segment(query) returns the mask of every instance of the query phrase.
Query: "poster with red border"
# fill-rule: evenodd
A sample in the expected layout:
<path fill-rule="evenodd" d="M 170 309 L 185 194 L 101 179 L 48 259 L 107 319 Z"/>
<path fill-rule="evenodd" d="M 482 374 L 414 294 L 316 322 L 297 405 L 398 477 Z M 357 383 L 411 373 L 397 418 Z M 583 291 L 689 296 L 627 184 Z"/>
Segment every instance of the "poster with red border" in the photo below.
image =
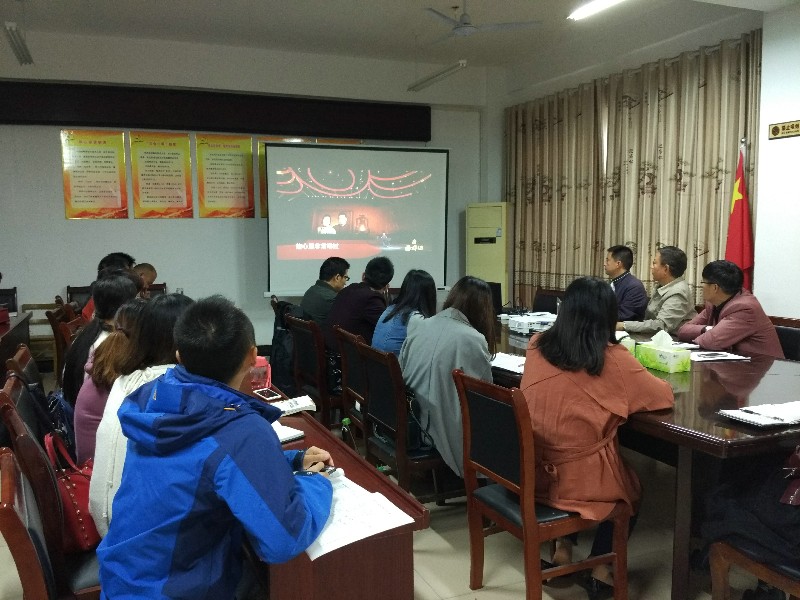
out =
<path fill-rule="evenodd" d="M 257 148 L 260 200 L 260 213 L 262 218 L 268 217 L 267 189 L 266 180 L 266 155 L 264 143 L 271 140 L 271 138 L 257 138 Z"/>
<path fill-rule="evenodd" d="M 130 132 L 131 166 L 135 218 L 189 218 L 193 217 L 190 138 L 189 133 L 149 132 L 134 131 Z"/>
<path fill-rule="evenodd" d="M 199 206 L 199 216 L 203 218 L 233 217 L 250 218 L 255 217 L 252 142 L 252 136 L 210 134 L 196 134 L 196 146 Z"/>
<path fill-rule="evenodd" d="M 124 133 L 120 131 L 62 130 L 61 134 L 64 199 L 66 219 L 128 219 L 127 187 L 125 157 Z"/>

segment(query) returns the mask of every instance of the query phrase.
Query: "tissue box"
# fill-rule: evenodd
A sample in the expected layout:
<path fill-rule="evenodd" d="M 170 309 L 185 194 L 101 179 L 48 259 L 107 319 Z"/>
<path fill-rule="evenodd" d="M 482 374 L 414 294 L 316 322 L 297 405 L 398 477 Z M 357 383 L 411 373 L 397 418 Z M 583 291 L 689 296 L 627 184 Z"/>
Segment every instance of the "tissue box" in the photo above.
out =
<path fill-rule="evenodd" d="M 690 359 L 691 352 L 686 349 L 672 349 L 660 348 L 648 343 L 640 343 L 636 345 L 635 356 L 644 367 L 653 369 L 669 373 L 673 373 L 689 371 L 691 362 Z"/>
<path fill-rule="evenodd" d="M 692 384 L 693 372 L 689 371 L 690 372 L 676 372 L 672 373 L 662 372 L 655 372 L 653 375 L 668 382 L 672 388 L 674 394 L 690 391 Z"/>

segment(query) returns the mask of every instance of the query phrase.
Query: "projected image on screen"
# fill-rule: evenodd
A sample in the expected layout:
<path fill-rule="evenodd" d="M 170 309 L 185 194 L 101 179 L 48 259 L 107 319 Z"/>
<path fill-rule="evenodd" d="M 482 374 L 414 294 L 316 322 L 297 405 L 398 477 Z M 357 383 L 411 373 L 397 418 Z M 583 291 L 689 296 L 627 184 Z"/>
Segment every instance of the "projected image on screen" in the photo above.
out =
<path fill-rule="evenodd" d="M 369 259 L 382 253 L 392 260 L 399 276 L 411 268 L 421 268 L 429 271 L 440 284 L 444 285 L 446 204 L 447 196 L 447 151 L 266 144 L 267 188 L 269 211 L 270 259 L 270 290 L 297 290 L 316 279 L 320 263 L 329 256 L 339 256 L 351 262 L 351 273 L 358 276 Z"/>

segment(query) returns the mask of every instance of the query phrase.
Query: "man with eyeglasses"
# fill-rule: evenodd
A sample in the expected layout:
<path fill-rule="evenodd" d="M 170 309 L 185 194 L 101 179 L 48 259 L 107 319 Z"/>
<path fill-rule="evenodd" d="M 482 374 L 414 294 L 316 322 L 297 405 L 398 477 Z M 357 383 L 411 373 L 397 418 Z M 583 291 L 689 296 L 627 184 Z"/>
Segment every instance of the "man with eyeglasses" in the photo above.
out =
<path fill-rule="evenodd" d="M 745 355 L 762 354 L 780 358 L 785 358 L 774 326 L 756 298 L 747 289 L 742 289 L 743 279 L 742 270 L 734 263 L 724 260 L 718 260 L 707 264 L 702 272 L 702 282 L 705 305 L 704 310 L 678 331 L 678 337 L 682 341 L 695 343 L 706 349 L 732 352 Z"/>
<path fill-rule="evenodd" d="M 329 257 L 322 263 L 319 273 L 319 279 L 306 292 L 301 300 L 300 305 L 304 313 L 304 318 L 312 320 L 322 326 L 326 320 L 337 295 L 347 284 L 350 278 L 348 272 L 350 265 L 345 259 L 338 257 Z"/>

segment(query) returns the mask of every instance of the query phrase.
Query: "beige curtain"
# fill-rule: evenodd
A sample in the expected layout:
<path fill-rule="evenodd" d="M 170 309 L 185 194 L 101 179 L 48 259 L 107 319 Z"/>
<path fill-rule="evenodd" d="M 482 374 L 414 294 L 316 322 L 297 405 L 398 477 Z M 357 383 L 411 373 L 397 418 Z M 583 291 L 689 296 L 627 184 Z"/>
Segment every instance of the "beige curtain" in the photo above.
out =
<path fill-rule="evenodd" d="M 760 83 L 761 30 L 715 46 L 653 63 L 550 96 L 507 109 L 507 144 L 506 199 L 515 206 L 514 300 L 530 307 L 533 287 L 562 288 L 579 275 L 603 275 L 602 265 L 606 247 L 623 242 L 635 251 L 634 273 L 651 288 L 649 263 L 656 248 L 674 244 L 685 250 L 690 260 L 685 279 L 695 287 L 699 302 L 699 273 L 707 262 L 724 257 L 728 214 L 740 138 L 747 138 L 745 156 L 748 188 L 752 210 L 757 200 L 754 194 Z"/>

